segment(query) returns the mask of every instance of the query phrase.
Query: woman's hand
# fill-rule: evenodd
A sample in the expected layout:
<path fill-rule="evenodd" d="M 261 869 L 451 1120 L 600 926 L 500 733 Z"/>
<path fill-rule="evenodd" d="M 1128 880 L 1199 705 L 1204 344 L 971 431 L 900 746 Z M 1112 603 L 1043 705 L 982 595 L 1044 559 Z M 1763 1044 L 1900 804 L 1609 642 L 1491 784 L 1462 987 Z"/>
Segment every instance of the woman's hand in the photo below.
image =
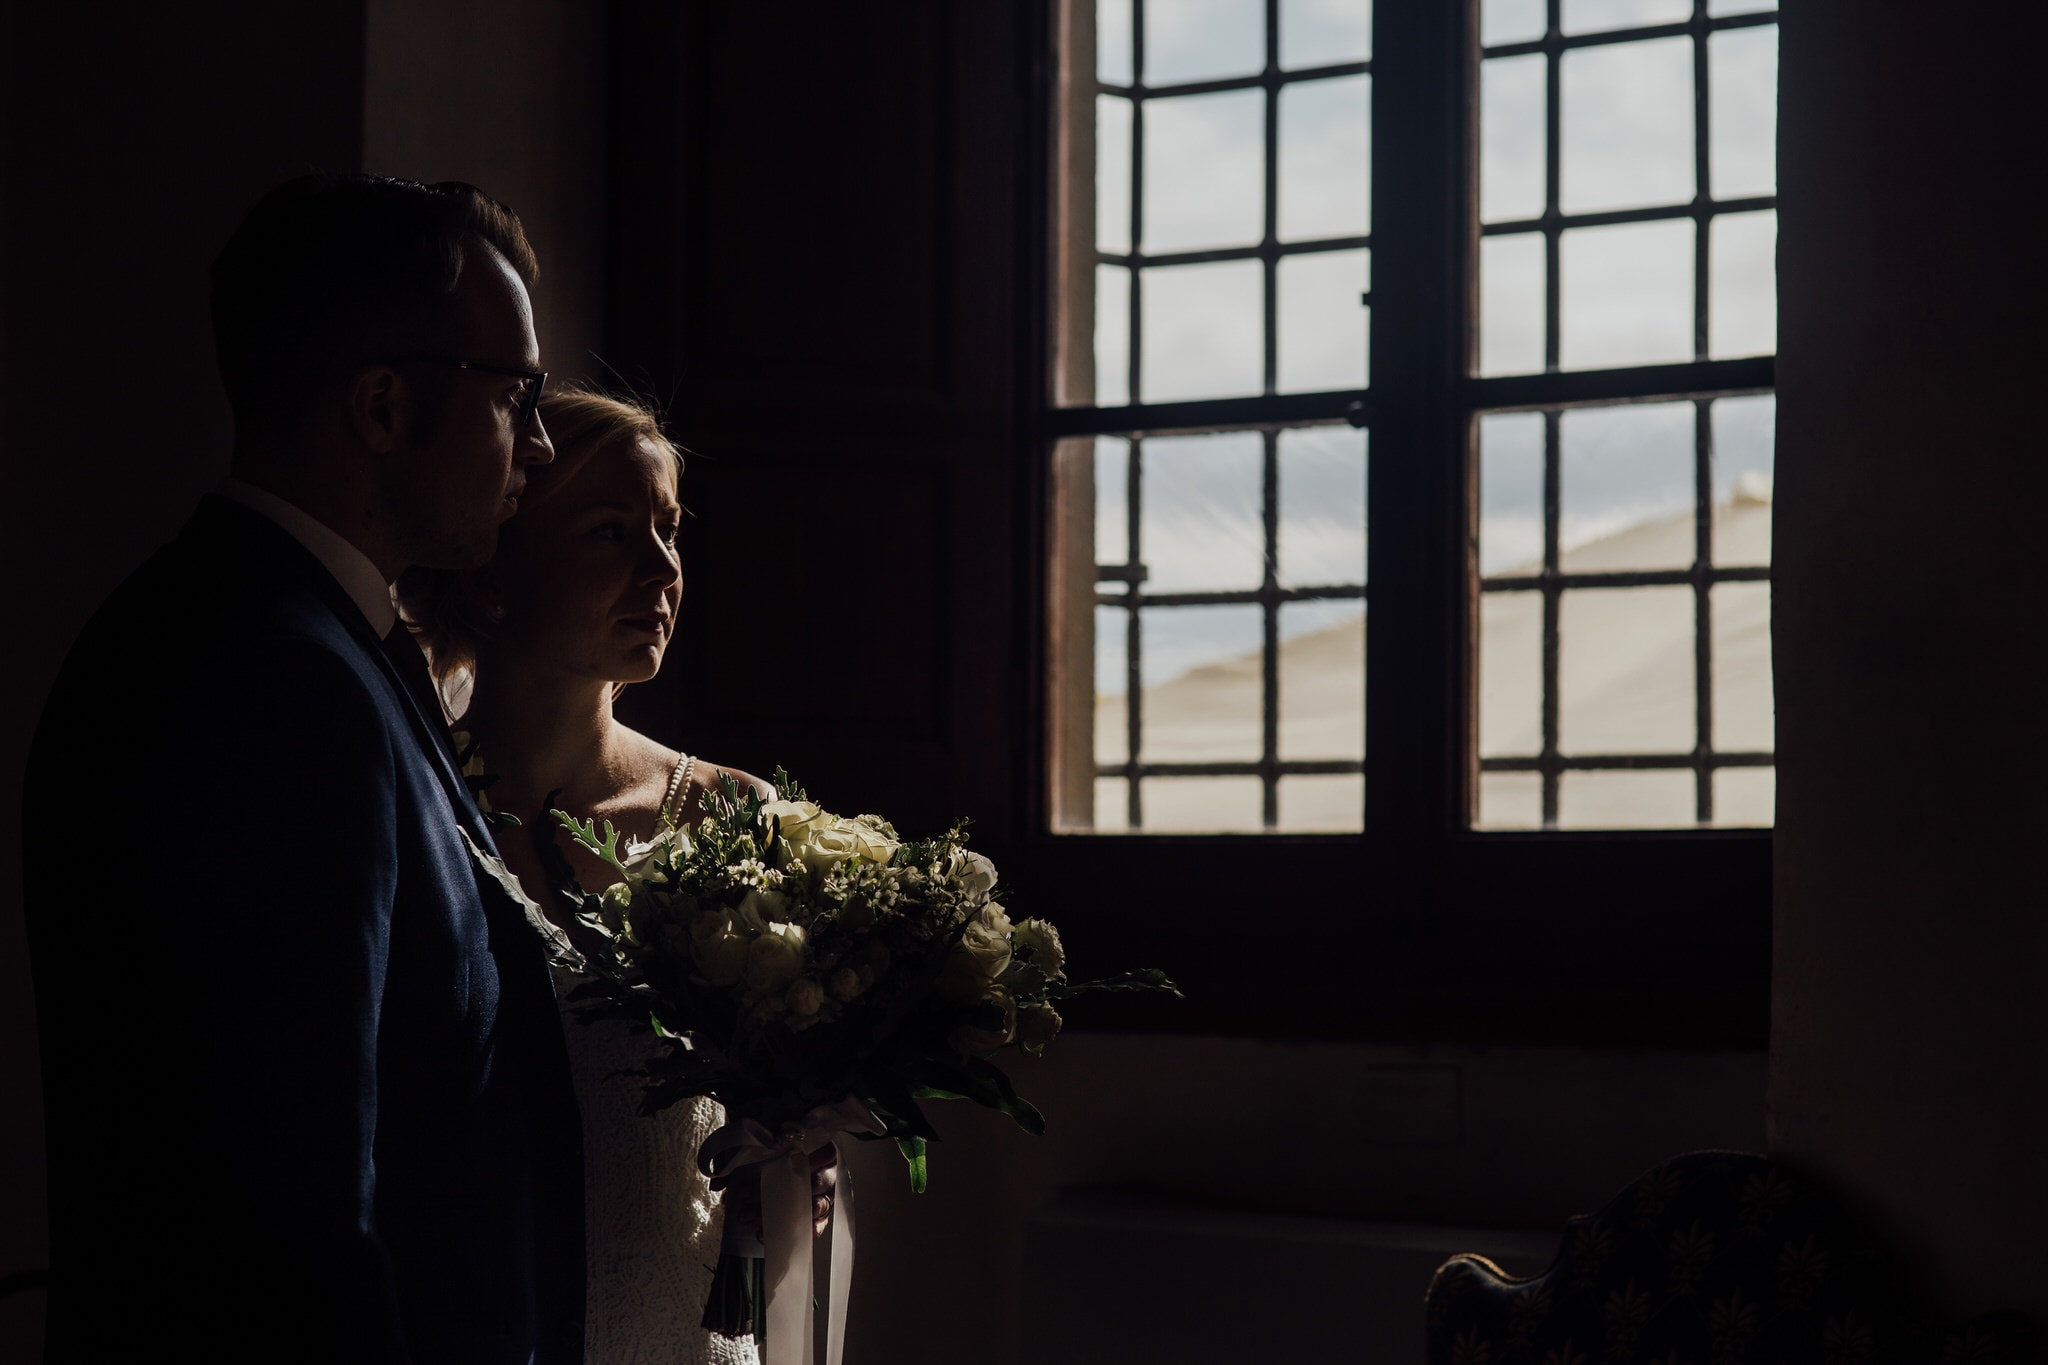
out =
<path fill-rule="evenodd" d="M 728 1176 L 712 1180 L 711 1189 L 722 1191 L 726 1219 L 739 1221 L 740 1229 L 755 1240 L 764 1239 L 760 1185 L 760 1165 L 748 1165 Z M 809 1154 L 814 1237 L 823 1235 L 830 1223 L 839 1168 L 839 1155 L 836 1144 L 830 1143 Z"/>

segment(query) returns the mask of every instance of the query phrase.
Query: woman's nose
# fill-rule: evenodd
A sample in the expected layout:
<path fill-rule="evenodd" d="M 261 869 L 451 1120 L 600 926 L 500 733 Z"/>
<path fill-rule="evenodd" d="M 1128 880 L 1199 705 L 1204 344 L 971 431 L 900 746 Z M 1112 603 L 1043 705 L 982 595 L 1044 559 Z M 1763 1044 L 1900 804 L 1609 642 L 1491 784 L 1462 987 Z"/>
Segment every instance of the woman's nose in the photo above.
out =
<path fill-rule="evenodd" d="M 642 577 L 643 584 L 660 584 L 666 586 L 680 581 L 681 573 L 679 550 L 657 535 L 651 535 L 650 539 L 652 547 L 651 551 L 645 558 Z"/>

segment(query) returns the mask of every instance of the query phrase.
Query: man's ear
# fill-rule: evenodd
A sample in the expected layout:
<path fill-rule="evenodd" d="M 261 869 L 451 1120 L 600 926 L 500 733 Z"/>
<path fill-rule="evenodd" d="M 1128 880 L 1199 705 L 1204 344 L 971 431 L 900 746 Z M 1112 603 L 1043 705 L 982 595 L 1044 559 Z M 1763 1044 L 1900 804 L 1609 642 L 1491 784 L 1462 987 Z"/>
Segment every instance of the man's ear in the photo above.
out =
<path fill-rule="evenodd" d="M 347 416 L 352 434 L 376 454 L 386 454 L 404 444 L 413 429 L 417 411 L 417 397 L 412 385 L 405 377 L 389 366 L 377 366 L 360 371 L 350 383 L 347 394 Z"/>

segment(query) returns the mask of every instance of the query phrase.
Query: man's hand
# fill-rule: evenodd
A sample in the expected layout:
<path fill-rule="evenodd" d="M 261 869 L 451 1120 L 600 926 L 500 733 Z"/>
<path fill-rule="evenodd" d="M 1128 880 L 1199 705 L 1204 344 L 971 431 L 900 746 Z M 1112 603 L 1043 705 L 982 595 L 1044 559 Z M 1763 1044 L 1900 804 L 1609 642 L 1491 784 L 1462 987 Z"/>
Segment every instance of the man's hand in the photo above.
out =
<path fill-rule="evenodd" d="M 737 1220 L 741 1230 L 756 1240 L 764 1239 L 760 1185 L 760 1165 L 748 1165 L 728 1176 L 712 1180 L 711 1189 L 723 1191 L 724 1214 L 728 1220 Z M 836 1144 L 830 1143 L 809 1154 L 814 1236 L 822 1236 L 830 1224 L 839 1167 L 839 1155 Z"/>

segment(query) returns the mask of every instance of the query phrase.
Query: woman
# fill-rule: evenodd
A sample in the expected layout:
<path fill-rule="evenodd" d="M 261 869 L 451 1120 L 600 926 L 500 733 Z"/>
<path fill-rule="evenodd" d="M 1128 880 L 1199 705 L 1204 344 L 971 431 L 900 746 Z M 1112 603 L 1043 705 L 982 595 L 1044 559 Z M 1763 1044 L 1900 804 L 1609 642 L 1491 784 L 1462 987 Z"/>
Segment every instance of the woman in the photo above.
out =
<path fill-rule="evenodd" d="M 562 898 L 551 891 L 536 840 L 552 837 L 548 803 L 641 836 L 701 817 L 703 794 L 725 778 L 768 795 L 768 785 L 743 772 L 682 755 L 618 722 L 611 705 L 622 686 L 652 678 L 660 668 L 680 603 L 678 453 L 651 412 L 637 404 L 574 389 L 544 397 L 539 411 L 557 452 L 552 464 L 535 468 L 492 562 L 468 574 L 410 574 L 400 585 L 400 605 L 428 653 L 443 695 L 461 704 L 459 748 L 473 744 L 472 768 L 492 777 L 480 799 L 523 822 L 499 839 L 504 860 L 553 917 L 566 916 Z M 724 1120 L 716 1103 L 698 1099 L 643 1118 L 635 1081 L 618 1073 L 637 1066 L 650 1042 L 622 1025 L 566 1022 L 585 1135 L 588 1281 L 587 1358 L 594 1365 L 752 1362 L 753 1343 L 720 1338 L 699 1326 L 722 1233 L 721 1203 L 694 1163 L 698 1143 Z M 569 839 L 555 841 L 587 885 L 606 884 L 603 866 Z M 759 1228 L 758 1192 L 734 1188 L 730 1213 Z M 829 1148 L 814 1159 L 821 1220 L 833 1174 Z"/>

